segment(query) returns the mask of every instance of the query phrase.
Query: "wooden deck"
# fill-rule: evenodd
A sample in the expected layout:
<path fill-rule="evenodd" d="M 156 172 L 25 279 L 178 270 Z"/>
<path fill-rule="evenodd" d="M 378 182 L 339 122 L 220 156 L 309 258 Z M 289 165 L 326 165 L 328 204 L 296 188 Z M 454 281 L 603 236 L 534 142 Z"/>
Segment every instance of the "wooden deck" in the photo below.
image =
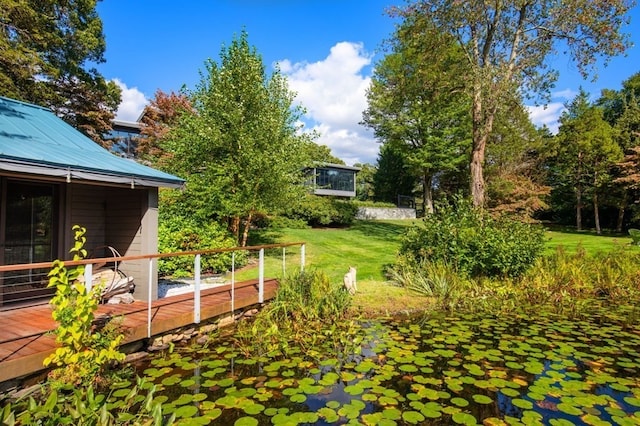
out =
<path fill-rule="evenodd" d="M 52 318 L 49 304 L 4 311 L 0 311 L 0 383 L 12 379 L 35 373 L 43 369 L 43 361 L 55 348 L 55 336 L 49 333 L 56 325 Z M 194 302 L 193 293 L 157 299 L 152 304 L 151 337 L 182 327 L 192 325 L 194 321 Z M 144 301 L 137 301 L 131 304 L 100 305 L 95 315 L 97 319 L 108 316 L 124 316 L 125 343 L 136 342 L 147 338 L 148 304 Z M 227 284 L 201 291 L 200 316 L 202 322 L 231 312 L 231 285 Z M 234 308 L 238 310 L 259 303 L 258 281 L 254 280 L 235 284 Z M 278 283 L 275 279 L 264 279 L 264 301 L 268 301 L 275 296 Z"/>

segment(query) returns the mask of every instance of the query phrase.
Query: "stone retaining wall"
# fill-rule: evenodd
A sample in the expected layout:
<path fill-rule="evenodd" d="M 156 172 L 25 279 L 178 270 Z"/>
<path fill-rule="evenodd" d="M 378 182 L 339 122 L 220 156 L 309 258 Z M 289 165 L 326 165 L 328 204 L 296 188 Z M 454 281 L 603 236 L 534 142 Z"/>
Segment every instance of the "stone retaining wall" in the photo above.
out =
<path fill-rule="evenodd" d="M 416 219 L 416 210 L 412 208 L 392 208 L 370 207 L 360 207 L 356 215 L 356 219 L 365 220 L 399 219 Z"/>

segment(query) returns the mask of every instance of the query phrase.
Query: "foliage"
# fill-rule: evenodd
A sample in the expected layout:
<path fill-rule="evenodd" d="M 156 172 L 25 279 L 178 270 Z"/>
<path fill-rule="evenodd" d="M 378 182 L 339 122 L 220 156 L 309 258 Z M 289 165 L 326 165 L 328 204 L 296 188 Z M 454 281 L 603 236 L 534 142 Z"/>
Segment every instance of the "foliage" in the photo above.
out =
<path fill-rule="evenodd" d="M 312 271 L 301 271 L 286 277 L 280 282 L 275 298 L 261 311 L 252 323 L 239 325 L 236 341 L 246 352 L 256 355 L 278 352 L 286 353 L 291 343 L 306 347 L 313 347 L 326 331 L 328 326 L 349 322 L 347 315 L 351 297 L 341 282 L 331 282 L 324 273 L 314 270 Z"/>
<path fill-rule="evenodd" d="M 308 225 L 316 227 L 321 226 L 344 226 L 353 223 L 358 209 L 356 205 L 347 200 L 341 200 L 336 198 L 330 197 L 319 196 L 311 194 L 307 194 L 294 202 L 283 212 L 282 216 L 295 220 L 304 220 Z"/>
<path fill-rule="evenodd" d="M 141 121 L 141 129 L 140 136 L 137 141 L 137 154 L 139 158 L 152 164 L 156 164 L 171 161 L 171 157 L 162 147 L 161 141 L 168 135 L 172 126 L 175 126 L 179 121 L 180 115 L 185 112 L 194 112 L 189 99 L 184 93 L 176 93 L 174 92 L 166 93 L 158 88 L 154 97 L 145 108 Z"/>
<path fill-rule="evenodd" d="M 488 213 L 472 207 L 469 201 L 458 197 L 451 203 L 442 203 L 435 212 L 408 230 L 401 242 L 400 254 L 417 263 L 424 261 L 437 262 L 446 262 L 462 274 L 474 277 L 484 276 L 491 277 L 516 277 L 521 275 L 531 266 L 542 251 L 544 243 L 542 230 L 506 217 L 493 218 Z"/>
<path fill-rule="evenodd" d="M 520 104 L 510 106 L 508 113 L 502 113 L 497 115 L 493 134 L 488 143 L 486 176 L 487 184 L 487 208 L 494 214 L 508 214 L 519 218 L 524 221 L 532 221 L 536 213 L 543 211 L 548 208 L 547 199 L 551 189 L 546 183 L 546 169 L 543 164 L 550 154 L 549 139 L 554 135 L 547 134 L 543 131 L 536 131 L 524 106 Z"/>
<path fill-rule="evenodd" d="M 26 0 L 0 0 L 0 94 L 9 97 L 37 104 L 51 109 L 59 116 L 97 142 L 103 145 L 102 135 L 111 130 L 111 121 L 120 102 L 120 88 L 112 81 L 106 81 L 93 65 L 104 62 L 105 42 L 101 21 L 96 12 L 97 0 L 58 1 Z"/>
<path fill-rule="evenodd" d="M 153 399 L 158 388 L 154 384 L 149 385 L 144 379 L 138 379 L 136 384 L 128 393 L 123 403 L 115 411 L 109 402 L 109 397 L 102 394 L 96 395 L 92 386 L 75 388 L 71 394 L 59 392 L 55 389 L 49 389 L 42 402 L 31 396 L 27 399 L 20 400 L 12 404 L 7 404 L 2 411 L 0 420 L 3 425 L 11 426 L 19 424 L 27 425 L 36 424 L 58 425 L 63 424 L 106 426 L 120 424 L 153 425 L 171 425 L 175 420 L 175 414 L 169 417 L 163 416 L 161 403 Z M 145 396 L 142 389 L 148 389 Z"/>
<path fill-rule="evenodd" d="M 553 254 L 539 258 L 530 270 L 517 282 L 509 280 L 484 280 L 476 281 L 475 285 L 464 297 L 466 309 L 489 310 L 495 312 L 517 311 L 526 310 L 537 311 L 543 309 L 569 316 L 588 314 L 596 301 L 607 306 L 620 306 L 636 300 L 640 297 L 640 291 L 637 286 L 639 277 L 637 266 L 640 256 L 637 251 L 630 252 L 620 247 L 609 252 L 599 252 L 590 256 L 580 248 L 574 252 L 567 252 L 560 246 Z"/>
<path fill-rule="evenodd" d="M 420 14 L 411 14 L 399 25 L 391 41 L 390 52 L 376 66 L 370 87 L 367 93 L 368 107 L 364 114 L 364 124 L 373 129 L 375 134 L 383 143 L 395 146 L 395 152 L 402 153 L 409 172 L 415 177 L 419 177 L 423 188 L 423 211 L 433 212 L 433 190 L 436 178 L 444 173 L 459 169 L 466 160 L 470 145 L 469 132 L 468 99 L 464 95 L 462 83 L 464 58 L 453 37 L 437 29 L 427 17 Z"/>
<path fill-rule="evenodd" d="M 373 178 L 374 194 L 374 199 L 378 201 L 394 203 L 398 203 L 398 197 L 402 195 L 407 196 L 412 196 L 418 179 L 410 172 L 407 161 L 403 155 L 401 150 L 389 144 L 383 144 L 380 148 L 377 160 L 377 169 Z"/>
<path fill-rule="evenodd" d="M 610 172 L 611 168 L 622 156 L 621 148 L 615 143 L 613 129 L 603 118 L 603 111 L 599 108 L 590 104 L 587 93 L 582 89 L 569 105 L 567 111 L 563 113 L 560 119 L 561 124 L 558 136 L 559 142 L 559 148 L 557 157 L 556 172 L 559 176 L 556 180 L 573 189 L 575 194 L 576 226 L 578 230 L 582 230 L 582 212 L 585 197 L 589 194 L 594 208 L 596 231 L 600 233 L 599 210 L 599 196 L 612 179 Z"/>
<path fill-rule="evenodd" d="M 470 167 L 471 192 L 474 205 L 482 207 L 485 202 L 485 185 L 483 172 L 487 144 L 498 112 L 523 95 L 549 94 L 558 73 L 548 67 L 547 58 L 556 54 L 556 46 L 568 52 L 584 78 L 589 76 L 596 63 L 595 58 L 606 58 L 622 53 L 630 45 L 627 35 L 620 33 L 632 2 L 624 0 L 583 2 L 573 0 L 528 2 L 524 3 L 460 2 L 452 3 L 447 0 L 415 0 L 403 9 L 393 8 L 390 13 L 408 21 L 420 16 L 430 21 L 438 32 L 455 38 L 467 59 L 465 64 L 466 90 L 470 98 L 472 123 L 472 149 Z"/>
<path fill-rule="evenodd" d="M 54 365 L 58 368 L 49 373 L 54 386 L 74 386 L 79 384 L 90 385 L 98 380 L 106 367 L 115 362 L 124 360 L 125 355 L 117 350 L 124 337 L 112 321 L 100 329 L 94 323 L 94 313 L 98 306 L 102 290 L 102 285 L 96 285 L 88 292 L 84 283 L 77 280 L 84 272 L 84 266 L 73 267 L 68 270 L 62 261 L 56 259 L 49 274 L 49 288 L 55 288 L 56 292 L 50 303 L 53 307 L 52 317 L 59 324 L 53 332 L 56 336 L 56 342 L 59 346 L 56 351 L 44 360 L 44 366 Z M 73 255 L 73 261 L 82 259 L 87 255 L 84 246 L 86 229 L 76 225 L 73 228 L 75 245 L 70 251 Z"/>
<path fill-rule="evenodd" d="M 376 167 L 370 164 L 364 164 L 356 163 L 353 167 L 359 167 L 360 171 L 357 173 L 356 182 L 356 200 L 361 201 L 366 201 L 373 200 L 374 196 L 374 177 L 377 171 Z"/>
<path fill-rule="evenodd" d="M 410 261 L 403 261 L 400 259 L 397 263 L 388 269 L 389 279 L 396 284 L 413 291 L 421 295 L 436 299 L 436 306 L 441 309 L 450 310 L 457 306 L 466 286 L 466 281 L 452 266 L 445 262 L 440 260 L 433 262 L 424 259 L 418 262 Z"/>
<path fill-rule="evenodd" d="M 158 234 L 158 253 L 168 253 L 237 247 L 235 239 L 229 235 L 228 231 L 215 222 L 211 222 L 203 224 L 191 219 L 177 217 L 163 220 L 159 223 Z M 194 270 L 193 256 L 178 256 L 158 259 L 158 270 L 160 275 L 178 277 L 193 276 Z M 230 270 L 232 263 L 232 253 L 227 251 L 222 253 L 210 254 L 201 256 L 201 271 L 206 272 L 216 273 Z M 247 258 L 246 251 L 237 251 L 235 257 L 236 267 L 244 265 Z"/>
<path fill-rule="evenodd" d="M 198 86 L 187 94 L 194 111 L 181 114 L 177 123 L 162 141 L 162 147 L 171 158 L 170 163 L 161 166 L 187 179 L 182 207 L 184 212 L 193 212 L 209 220 L 227 221 L 229 229 L 235 235 L 239 246 L 245 246 L 255 216 L 262 214 L 271 214 L 286 207 L 304 191 L 302 167 L 307 163 L 305 144 L 309 142 L 309 136 L 298 132 L 299 120 L 303 110 L 293 104 L 294 95 L 288 88 L 286 78 L 277 69 L 268 77 L 261 57 L 248 41 L 247 33 L 243 31 L 239 37 L 233 39 L 230 45 L 222 48 L 219 62 L 207 60 Z"/>

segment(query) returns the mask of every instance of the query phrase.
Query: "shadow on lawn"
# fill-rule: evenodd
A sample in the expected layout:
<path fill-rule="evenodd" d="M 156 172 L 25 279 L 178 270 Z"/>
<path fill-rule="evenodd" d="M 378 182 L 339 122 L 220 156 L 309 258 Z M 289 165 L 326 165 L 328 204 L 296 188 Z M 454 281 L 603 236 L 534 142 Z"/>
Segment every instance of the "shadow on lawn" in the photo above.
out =
<path fill-rule="evenodd" d="M 391 238 L 396 238 L 405 233 L 412 222 L 408 221 L 406 225 L 404 224 L 375 221 L 356 221 L 349 229 L 354 232 L 359 232 L 369 237 L 377 238 L 387 240 Z"/>

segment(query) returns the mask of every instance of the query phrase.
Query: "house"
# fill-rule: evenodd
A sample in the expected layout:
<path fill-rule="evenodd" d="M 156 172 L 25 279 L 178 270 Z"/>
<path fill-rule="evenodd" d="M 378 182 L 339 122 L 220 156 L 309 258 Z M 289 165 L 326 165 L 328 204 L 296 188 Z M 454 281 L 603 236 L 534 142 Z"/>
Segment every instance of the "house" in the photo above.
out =
<path fill-rule="evenodd" d="M 337 164 L 325 163 L 319 163 L 306 169 L 307 177 L 308 175 L 307 185 L 311 186 L 315 195 L 335 196 L 346 197 L 356 197 L 356 175 L 360 168 Z"/>
<path fill-rule="evenodd" d="M 91 253 L 94 248 L 109 246 L 114 248 L 123 256 L 157 253 L 158 188 L 162 187 L 179 188 L 185 183 L 182 179 L 110 153 L 59 118 L 48 109 L 6 98 L 0 98 L 0 265 L 46 262 L 56 259 L 70 259 L 69 250 L 73 243 L 72 225 L 79 224 L 87 229 L 85 248 Z M 6 272 L 0 276 L 0 309 L 22 304 L 46 301 L 51 292 L 46 287 L 46 271 L 30 270 L 26 272 Z M 119 267 L 128 275 L 133 276 L 136 286 L 134 297 L 146 298 L 150 277 L 154 299 L 157 288 L 157 272 L 149 270 L 148 261 L 126 261 Z M 92 257 L 104 257 L 104 253 L 98 253 Z"/>
<path fill-rule="evenodd" d="M 112 120 L 112 131 L 103 137 L 111 143 L 110 151 L 120 156 L 127 158 L 136 158 L 137 140 L 140 136 L 141 132 L 141 125 L 139 121 L 134 122 L 119 120 Z"/>

